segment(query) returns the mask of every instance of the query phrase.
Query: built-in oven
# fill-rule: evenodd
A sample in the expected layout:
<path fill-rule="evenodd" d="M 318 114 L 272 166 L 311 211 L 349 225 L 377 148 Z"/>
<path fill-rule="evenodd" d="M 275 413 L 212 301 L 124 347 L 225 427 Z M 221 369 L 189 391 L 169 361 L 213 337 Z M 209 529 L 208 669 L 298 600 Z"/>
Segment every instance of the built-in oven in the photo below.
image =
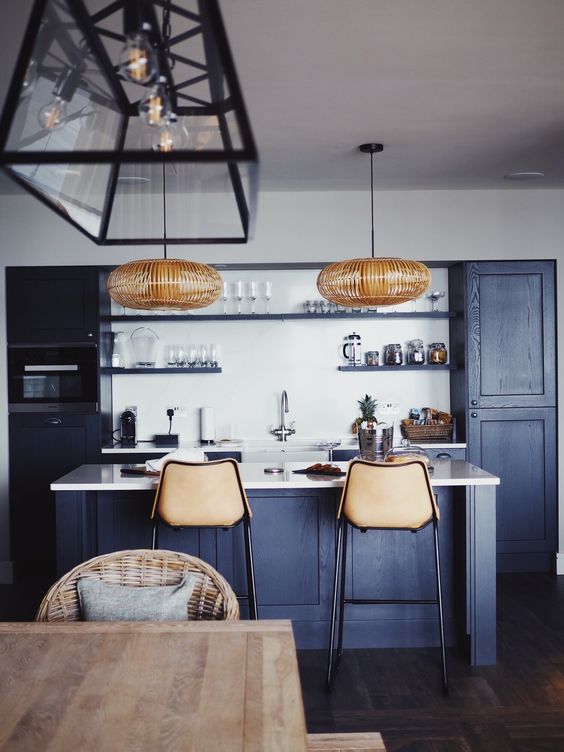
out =
<path fill-rule="evenodd" d="M 78 412 L 89 413 L 96 412 L 98 408 L 97 370 L 97 349 L 95 345 L 87 346 L 38 345 L 32 346 L 16 346 L 8 346 L 8 392 L 9 412 Z"/>

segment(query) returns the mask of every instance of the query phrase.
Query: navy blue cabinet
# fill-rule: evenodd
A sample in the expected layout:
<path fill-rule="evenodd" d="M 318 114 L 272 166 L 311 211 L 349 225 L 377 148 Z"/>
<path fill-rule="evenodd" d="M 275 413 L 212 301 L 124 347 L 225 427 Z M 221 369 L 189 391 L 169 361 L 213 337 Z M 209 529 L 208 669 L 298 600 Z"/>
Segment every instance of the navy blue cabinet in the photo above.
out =
<path fill-rule="evenodd" d="M 99 272 L 96 267 L 56 267 L 7 267 L 6 272 L 7 330 L 9 344 L 56 343 L 93 343 L 97 340 Z"/>
<path fill-rule="evenodd" d="M 499 476 L 501 480 L 497 499 L 497 551 L 498 571 L 548 571 L 553 567 L 557 541 L 556 377 L 556 342 L 554 264 L 549 261 L 525 261 L 521 262 L 483 262 L 460 264 L 450 270 L 450 303 L 460 315 L 451 325 L 451 353 L 466 367 L 451 375 L 451 406 L 460 426 L 466 426 L 466 435 L 468 460 Z"/>
<path fill-rule="evenodd" d="M 288 489 L 248 490 L 253 515 L 252 530 L 259 616 L 264 619 L 291 618 L 298 647 L 321 648 L 327 643 L 335 554 L 335 522 L 340 489 Z M 93 556 L 117 550 L 150 547 L 152 525 L 150 518 L 154 491 L 65 491 L 57 493 L 57 565 L 60 576 L 78 563 Z M 434 573 L 432 565 L 432 530 L 430 526 L 420 533 L 380 531 L 352 532 L 350 542 L 351 566 L 348 571 L 347 590 L 357 598 L 385 596 L 395 592 L 395 597 L 431 597 L 434 589 Z M 401 606 L 351 607 L 347 621 L 346 644 L 350 646 L 378 646 L 436 645 L 438 640 L 434 606 L 425 605 Z M 465 563 L 457 559 L 465 549 L 465 489 L 437 488 L 442 521 L 440 527 L 445 609 L 449 644 L 455 643 L 456 609 L 465 610 Z M 231 584 L 239 597 L 247 594 L 242 526 L 227 530 L 202 528 L 176 531 L 162 525 L 158 534 L 161 548 L 185 552 L 202 558 L 221 572 Z M 241 618 L 248 618 L 246 600 L 241 600 Z"/>
<path fill-rule="evenodd" d="M 23 579 L 29 576 L 48 585 L 54 582 L 56 571 L 55 512 L 55 494 L 49 490 L 50 483 L 80 465 L 97 460 L 99 442 L 98 419 L 97 414 L 14 414 L 9 416 L 10 454 L 10 492 L 11 550 L 17 579 Z"/>

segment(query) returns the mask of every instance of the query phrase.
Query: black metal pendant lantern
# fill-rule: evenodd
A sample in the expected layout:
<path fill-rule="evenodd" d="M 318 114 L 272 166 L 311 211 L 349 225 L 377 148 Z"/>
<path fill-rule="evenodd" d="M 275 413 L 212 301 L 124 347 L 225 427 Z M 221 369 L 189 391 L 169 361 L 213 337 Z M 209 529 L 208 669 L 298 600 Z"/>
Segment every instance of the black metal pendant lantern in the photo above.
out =
<path fill-rule="evenodd" d="M 159 244 L 165 227 L 167 244 L 245 243 L 251 234 L 256 204 L 258 156 L 217 2 L 213 0 L 184 0 L 178 5 L 168 0 L 118 0 L 89 10 L 89 0 L 36 0 L 13 76 L 0 123 L 0 165 L 19 183 L 98 244 Z"/>

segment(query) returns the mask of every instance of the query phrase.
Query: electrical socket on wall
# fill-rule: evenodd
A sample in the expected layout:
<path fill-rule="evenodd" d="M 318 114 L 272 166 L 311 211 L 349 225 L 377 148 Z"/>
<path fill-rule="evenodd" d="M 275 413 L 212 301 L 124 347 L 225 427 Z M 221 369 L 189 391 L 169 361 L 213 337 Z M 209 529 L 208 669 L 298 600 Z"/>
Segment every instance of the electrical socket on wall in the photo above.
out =
<path fill-rule="evenodd" d="M 386 415 L 399 414 L 400 410 L 400 405 L 396 402 L 387 401 L 385 402 L 380 402 L 377 411 L 381 414 Z"/>
<path fill-rule="evenodd" d="M 166 410 L 174 410 L 174 416 L 178 418 L 186 418 L 188 415 L 188 411 L 186 406 L 181 405 L 179 406 L 166 406 Z"/>

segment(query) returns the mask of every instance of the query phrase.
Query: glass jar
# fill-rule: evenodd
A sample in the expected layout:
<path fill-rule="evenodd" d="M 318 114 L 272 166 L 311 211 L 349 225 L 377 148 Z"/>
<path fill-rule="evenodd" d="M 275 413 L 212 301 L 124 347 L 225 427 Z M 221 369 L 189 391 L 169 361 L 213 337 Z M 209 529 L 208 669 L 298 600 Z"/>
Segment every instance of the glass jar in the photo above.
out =
<path fill-rule="evenodd" d="M 422 339 L 413 339 L 408 343 L 407 356 L 407 363 L 410 365 L 419 365 L 425 363 L 425 355 L 423 343 Z"/>
<path fill-rule="evenodd" d="M 444 343 L 437 342 L 431 344 L 429 348 L 429 355 L 428 360 L 429 364 L 446 364 L 448 355 L 447 350 Z"/>
<path fill-rule="evenodd" d="M 384 356 L 385 360 L 384 364 L 388 366 L 398 366 L 403 364 L 403 355 L 402 348 L 400 344 L 389 344 L 385 346 L 385 354 Z"/>
<path fill-rule="evenodd" d="M 366 366 L 374 367 L 379 365 L 379 351 L 367 351 L 365 354 L 365 360 Z"/>

